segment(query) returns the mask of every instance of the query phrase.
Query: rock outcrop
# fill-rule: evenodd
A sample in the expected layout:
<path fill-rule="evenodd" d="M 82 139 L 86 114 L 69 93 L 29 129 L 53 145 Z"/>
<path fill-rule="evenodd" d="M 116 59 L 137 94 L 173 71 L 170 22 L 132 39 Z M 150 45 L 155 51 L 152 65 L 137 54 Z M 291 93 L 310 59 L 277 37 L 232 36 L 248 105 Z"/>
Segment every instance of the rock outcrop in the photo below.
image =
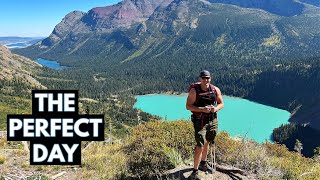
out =
<path fill-rule="evenodd" d="M 2 45 L 0 45 L 0 80 L 7 80 L 18 79 L 26 82 L 32 85 L 33 86 L 41 86 L 41 85 L 37 80 L 32 77 L 32 73 L 38 70 L 36 69 L 42 66 L 41 65 L 25 57 L 14 54 L 11 53 L 9 49 Z"/>

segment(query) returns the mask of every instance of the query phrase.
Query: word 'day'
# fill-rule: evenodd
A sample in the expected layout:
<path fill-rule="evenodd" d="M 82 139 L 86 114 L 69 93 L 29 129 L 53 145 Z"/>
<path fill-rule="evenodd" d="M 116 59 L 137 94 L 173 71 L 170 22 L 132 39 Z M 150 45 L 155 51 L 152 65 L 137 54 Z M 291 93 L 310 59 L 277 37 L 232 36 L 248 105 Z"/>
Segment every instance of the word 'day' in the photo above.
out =
<path fill-rule="evenodd" d="M 104 115 L 78 115 L 78 91 L 72 90 L 34 90 L 32 93 L 32 114 L 14 115 L 7 115 L 7 127 L 8 141 L 30 141 L 30 165 L 81 165 L 81 141 L 104 141 Z"/>

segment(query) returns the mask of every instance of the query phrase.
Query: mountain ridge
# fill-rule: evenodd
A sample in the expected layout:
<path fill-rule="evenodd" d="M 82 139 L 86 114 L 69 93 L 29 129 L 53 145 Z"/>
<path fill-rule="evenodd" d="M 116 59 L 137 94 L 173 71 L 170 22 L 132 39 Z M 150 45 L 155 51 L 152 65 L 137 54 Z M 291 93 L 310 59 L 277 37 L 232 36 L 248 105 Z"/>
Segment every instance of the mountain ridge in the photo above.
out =
<path fill-rule="evenodd" d="M 87 13 L 69 13 L 55 28 L 51 35 L 47 38 L 32 48 L 38 48 L 37 51 L 41 52 L 54 51 L 53 48 L 63 41 L 64 45 L 80 44 L 90 37 L 96 37 L 100 35 L 113 33 L 119 31 L 126 31 L 131 28 L 140 33 L 150 31 L 150 29 L 147 24 L 156 19 L 160 20 L 160 16 L 162 16 L 162 20 L 166 21 L 161 28 L 162 32 L 166 32 L 170 33 L 176 27 L 185 23 L 189 24 L 189 29 L 197 29 L 199 22 L 199 17 L 201 17 L 205 14 L 210 14 L 204 11 L 197 14 L 193 14 L 188 11 L 188 6 L 182 4 L 189 4 L 192 2 L 184 1 L 173 1 L 166 6 L 155 8 L 153 13 L 147 13 L 149 19 L 146 18 L 142 20 L 136 17 L 144 17 L 141 13 L 136 16 L 127 15 L 119 19 L 121 8 L 127 8 L 128 4 L 133 5 L 132 1 L 127 0 L 112 6 L 94 8 Z M 282 21 L 283 18 L 257 11 L 257 9 L 242 9 L 237 8 L 239 13 L 248 11 L 258 15 L 261 14 L 260 21 L 269 16 L 277 17 L 278 20 L 273 20 L 265 24 L 271 24 L 271 31 L 269 37 L 263 37 L 264 43 L 261 43 L 262 46 L 271 47 L 271 48 L 279 46 L 283 42 L 287 41 L 285 44 L 293 43 L 293 45 L 302 45 L 301 40 L 305 34 L 301 29 L 293 28 L 298 18 L 292 17 L 289 21 L 292 21 L 290 27 L 287 27 L 287 20 Z M 230 22 L 236 16 L 231 18 L 227 18 L 225 24 L 228 26 L 238 26 L 240 21 L 242 24 L 245 20 L 245 17 L 236 22 Z M 203 6 L 210 6 L 213 8 L 202 8 L 205 10 L 213 11 L 214 7 L 224 8 L 227 10 L 233 7 L 220 6 L 216 3 L 208 4 L 210 5 L 204 3 Z M 141 38 L 138 36 L 126 35 L 130 43 L 134 44 L 134 38 Z M 235 34 L 240 31 L 235 29 L 229 33 L 232 33 L 240 37 L 246 37 L 251 33 L 239 35 Z M 243 30 L 249 30 L 251 25 L 250 22 L 246 22 L 247 27 L 243 27 Z M 112 8 L 116 8 L 111 11 L 103 14 L 104 10 Z M 186 15 L 194 17 L 187 22 L 186 23 Z M 312 36 L 307 35 L 306 40 L 312 38 Z M 293 29 L 290 33 L 287 28 Z M 258 38 L 262 38 L 261 35 L 257 35 Z M 312 39 L 312 43 L 316 43 L 316 41 Z M 320 23 L 315 22 L 315 26 Z M 131 19 L 125 19 L 131 16 Z M 314 28 L 315 31 L 320 28 Z M 218 22 L 223 26 L 222 22 Z M 204 35 L 204 39 L 208 36 Z M 162 13 L 167 11 L 167 14 Z M 113 16 L 110 14 L 114 12 Z M 73 46 L 74 49 L 77 46 Z M 179 9 L 174 9 L 178 7 Z"/>
<path fill-rule="evenodd" d="M 42 48 L 50 47 L 69 36 L 75 41 L 77 40 L 77 34 L 90 33 L 94 32 L 103 33 L 109 33 L 118 28 L 128 28 L 133 23 L 137 23 L 146 21 L 153 12 L 157 8 L 168 5 L 172 0 L 154 0 L 150 1 L 144 0 L 126 0 L 114 5 L 102 7 L 97 7 L 90 10 L 87 13 L 79 11 L 74 11 L 66 15 L 63 19 L 54 29 L 50 36 L 41 42 L 37 44 Z"/>
<path fill-rule="evenodd" d="M 31 60 L 21 56 L 10 53 L 12 52 L 4 46 L 0 44 L 0 62 L 1 66 L 0 71 L 0 80 L 8 80 L 19 79 L 28 83 L 33 86 L 41 86 L 41 84 L 33 77 L 32 76 L 32 72 L 35 72 L 37 67 L 38 68 L 42 67 L 41 65 L 32 61 Z"/>
<path fill-rule="evenodd" d="M 289 77 L 297 69 L 302 74 L 310 71 L 309 65 L 316 67 L 310 69 L 317 70 L 316 57 L 320 57 L 320 24 L 319 20 L 320 12 L 318 6 L 305 5 L 301 15 L 281 16 L 259 9 L 251 8 L 244 8 L 230 4 L 212 3 L 204 1 L 175 0 L 163 6 L 158 6 L 145 22 L 132 22 L 130 26 L 116 28 L 109 32 L 96 31 L 73 33 L 66 33 L 58 42 L 46 47 L 41 47 L 41 42 L 33 46 L 14 51 L 32 58 L 40 57 L 57 60 L 64 65 L 74 66 L 81 69 L 92 70 L 107 79 L 111 77 L 115 78 L 124 76 L 130 79 L 127 85 L 132 86 L 135 93 L 151 93 L 161 91 L 173 91 L 167 87 L 172 87 L 174 91 L 181 91 L 185 89 L 184 85 L 193 81 L 189 74 L 196 76 L 198 71 L 204 68 L 211 70 L 217 74 L 217 82 L 226 94 L 248 98 L 263 103 L 292 111 L 302 104 L 307 108 L 306 101 L 297 92 L 287 93 L 283 90 L 290 90 L 290 85 L 283 87 L 279 86 L 276 92 L 285 93 L 277 95 L 274 100 L 268 98 L 268 91 L 276 91 L 269 87 L 265 89 L 256 86 L 264 87 L 263 83 L 277 84 L 282 83 L 286 84 L 281 76 L 285 73 Z M 76 30 L 82 27 L 90 29 L 82 20 L 84 14 L 80 14 L 78 23 L 71 28 Z M 145 81 L 145 77 L 155 80 L 157 84 L 147 83 L 145 87 L 135 85 Z M 298 59 L 314 58 L 300 64 L 294 65 Z M 294 120 L 304 124 L 311 120 L 301 120 Z M 277 78 L 271 75 L 275 68 Z M 131 6 L 133 1 L 123 1 Z M 317 87 L 316 78 L 314 84 L 310 87 Z M 177 85 L 176 80 L 183 82 Z M 122 6 L 121 2 L 114 6 Z M 300 83 L 306 80 L 302 78 Z"/>

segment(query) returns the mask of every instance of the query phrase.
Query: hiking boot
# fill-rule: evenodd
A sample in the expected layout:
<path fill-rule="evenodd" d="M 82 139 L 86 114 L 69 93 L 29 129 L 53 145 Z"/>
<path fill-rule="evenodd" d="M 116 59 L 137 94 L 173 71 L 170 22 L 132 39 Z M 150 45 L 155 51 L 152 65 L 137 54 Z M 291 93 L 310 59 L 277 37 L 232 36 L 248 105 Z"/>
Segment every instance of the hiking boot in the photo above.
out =
<path fill-rule="evenodd" d="M 193 171 L 189 177 L 188 176 L 188 180 L 201 180 L 198 174 L 198 171 Z"/>
<path fill-rule="evenodd" d="M 206 161 L 201 161 L 199 166 L 198 169 L 205 172 L 209 171 L 213 172 L 213 170 L 208 164 Z"/>

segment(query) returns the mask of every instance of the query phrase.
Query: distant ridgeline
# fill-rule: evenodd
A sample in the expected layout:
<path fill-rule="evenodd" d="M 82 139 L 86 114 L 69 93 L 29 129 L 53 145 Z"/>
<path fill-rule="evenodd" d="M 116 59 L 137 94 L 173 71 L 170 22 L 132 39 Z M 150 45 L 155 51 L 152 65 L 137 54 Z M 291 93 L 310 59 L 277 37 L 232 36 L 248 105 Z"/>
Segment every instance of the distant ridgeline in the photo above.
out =
<path fill-rule="evenodd" d="M 63 65 L 77 67 L 66 70 L 58 71 L 49 70 L 42 73 L 45 78 L 39 81 L 50 88 L 57 87 L 61 88 L 80 89 L 80 94 L 86 97 L 99 98 L 108 94 L 118 94 L 123 95 L 168 92 L 186 92 L 190 83 L 198 80 L 197 76 L 199 71 L 203 69 L 209 69 L 214 75 L 213 81 L 222 89 L 224 94 L 242 97 L 262 103 L 296 112 L 291 120 L 320 129 L 320 114 L 313 116 L 313 112 L 320 112 L 320 96 L 318 90 L 320 86 L 320 48 L 320 9 L 317 0 L 304 0 L 300 2 L 292 0 L 278 1 L 262 1 L 252 0 L 248 1 L 222 0 L 200 1 L 174 0 L 157 0 L 151 5 L 142 0 L 133 1 L 126 0 L 111 7 L 94 8 L 87 13 L 75 11 L 68 14 L 55 28 L 49 37 L 34 45 L 23 49 L 17 49 L 13 51 L 34 59 L 39 57 L 56 60 Z M 317 107 L 310 113 L 310 107 Z M 54 79 L 64 79 L 67 81 L 58 81 Z M 127 14 L 118 14 L 125 10 Z"/>
<path fill-rule="evenodd" d="M 35 43 L 43 39 L 42 37 L 15 37 L 12 36 L 8 37 L 0 37 L 0 44 L 5 45 L 3 44 L 8 44 L 20 42 L 24 42 L 30 44 L 31 44 Z"/>

